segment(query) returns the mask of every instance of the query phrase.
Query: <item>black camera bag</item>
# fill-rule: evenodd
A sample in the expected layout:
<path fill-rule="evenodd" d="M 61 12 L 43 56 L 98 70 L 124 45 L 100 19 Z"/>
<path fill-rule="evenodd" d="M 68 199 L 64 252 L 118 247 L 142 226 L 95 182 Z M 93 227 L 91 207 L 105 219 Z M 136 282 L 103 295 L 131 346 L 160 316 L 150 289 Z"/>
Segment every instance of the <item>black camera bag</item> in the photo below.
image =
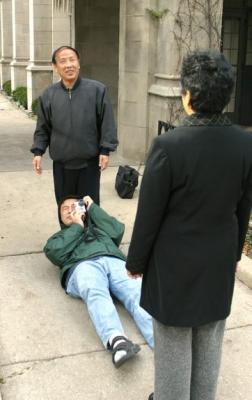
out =
<path fill-rule="evenodd" d="M 138 184 L 138 180 L 139 172 L 134 168 L 127 165 L 123 166 L 119 166 L 115 182 L 115 188 L 118 194 L 121 198 L 124 198 L 131 199 Z"/>

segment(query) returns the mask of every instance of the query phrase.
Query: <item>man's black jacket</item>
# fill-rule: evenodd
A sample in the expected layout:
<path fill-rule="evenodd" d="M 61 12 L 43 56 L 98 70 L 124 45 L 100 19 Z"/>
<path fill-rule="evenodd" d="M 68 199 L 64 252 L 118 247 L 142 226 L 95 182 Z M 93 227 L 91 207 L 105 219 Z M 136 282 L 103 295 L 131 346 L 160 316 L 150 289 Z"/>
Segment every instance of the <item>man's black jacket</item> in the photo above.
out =
<path fill-rule="evenodd" d="M 43 155 L 48 145 L 50 155 L 53 160 L 62 163 L 67 168 L 80 168 L 87 165 L 88 160 L 92 159 L 100 154 L 107 154 L 111 151 L 115 150 L 118 144 L 117 136 L 112 107 L 107 92 L 106 87 L 100 82 L 79 77 L 71 90 L 67 89 L 61 81 L 48 87 L 43 93 L 39 99 L 38 117 L 36 129 L 34 135 L 34 141 L 31 151 L 36 155 Z"/>

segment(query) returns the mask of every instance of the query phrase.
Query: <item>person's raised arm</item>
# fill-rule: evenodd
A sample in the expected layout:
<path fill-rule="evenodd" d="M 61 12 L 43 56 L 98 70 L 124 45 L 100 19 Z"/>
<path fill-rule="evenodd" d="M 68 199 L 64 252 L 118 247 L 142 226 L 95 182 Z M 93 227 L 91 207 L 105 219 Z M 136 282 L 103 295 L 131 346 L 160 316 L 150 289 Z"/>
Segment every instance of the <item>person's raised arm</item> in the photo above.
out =
<path fill-rule="evenodd" d="M 95 226 L 105 232 L 114 242 L 118 247 L 121 242 L 124 232 L 124 228 L 125 230 L 124 224 L 120 222 L 115 218 L 106 213 L 107 212 L 94 203 L 92 199 L 88 196 L 85 196 L 83 199 L 88 211 L 91 220 Z"/>
<path fill-rule="evenodd" d="M 99 92 L 97 108 L 97 112 L 98 124 L 100 136 L 100 142 L 99 144 L 100 148 L 99 165 L 102 170 L 106 169 L 108 165 L 109 161 L 109 153 L 115 150 L 118 144 L 117 133 L 114 117 L 113 109 L 106 87 L 102 87 L 104 88 Z"/>

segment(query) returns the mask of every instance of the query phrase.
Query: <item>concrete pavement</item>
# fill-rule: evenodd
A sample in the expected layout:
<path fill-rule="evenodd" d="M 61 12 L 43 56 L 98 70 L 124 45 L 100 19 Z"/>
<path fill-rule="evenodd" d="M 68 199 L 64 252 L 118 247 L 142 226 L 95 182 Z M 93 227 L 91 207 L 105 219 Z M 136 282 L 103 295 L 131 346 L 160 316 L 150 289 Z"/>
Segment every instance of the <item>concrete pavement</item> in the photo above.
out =
<path fill-rule="evenodd" d="M 121 306 L 117 305 L 125 330 L 130 338 L 140 344 L 142 349 L 137 357 L 117 370 L 112 365 L 110 355 L 105 351 L 96 335 L 86 310 L 81 301 L 75 300 L 65 295 L 59 284 L 57 269 L 43 256 L 42 249 L 46 240 L 58 227 L 52 181 L 51 163 L 47 156 L 44 161 L 44 171 L 41 177 L 37 177 L 31 169 L 31 159 L 29 152 L 35 122 L 0 95 L 0 179 L 1 185 L 0 250 L 0 392 L 3 400 L 96 400 L 146 399 L 153 388 L 153 355 L 129 316 Z M 237 279 L 232 314 L 228 320 L 224 344 L 222 365 L 217 400 L 251 400 L 252 393 L 252 290 Z M 123 240 L 123 247 L 126 251 L 130 238 L 136 209 L 138 190 L 132 200 L 123 200 L 118 197 L 114 189 L 114 182 L 118 163 L 122 161 L 115 155 L 112 159 L 112 166 L 102 174 L 101 201 L 103 207 L 126 224 L 126 230 Z M 242 263 L 240 278 L 249 285 L 252 268 L 252 260 L 245 258 Z"/>

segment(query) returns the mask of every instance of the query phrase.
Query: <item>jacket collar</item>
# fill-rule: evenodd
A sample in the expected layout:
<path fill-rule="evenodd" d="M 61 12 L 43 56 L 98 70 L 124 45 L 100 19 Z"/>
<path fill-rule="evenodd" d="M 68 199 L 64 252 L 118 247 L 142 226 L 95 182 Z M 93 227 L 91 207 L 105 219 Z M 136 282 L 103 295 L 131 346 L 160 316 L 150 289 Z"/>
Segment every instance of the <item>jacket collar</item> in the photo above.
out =
<path fill-rule="evenodd" d="M 72 88 L 71 87 L 71 91 L 75 90 L 80 84 L 81 82 L 81 78 L 79 74 L 77 78 L 77 79 L 74 84 Z M 62 88 L 68 91 L 70 89 L 68 88 L 64 85 L 64 84 L 62 80 L 60 82 L 62 87 L 64 87 Z"/>
<path fill-rule="evenodd" d="M 184 126 L 221 126 L 232 125 L 232 123 L 226 114 L 219 113 L 217 114 L 204 114 L 196 113 L 189 116 L 185 117 L 182 124 Z"/>

